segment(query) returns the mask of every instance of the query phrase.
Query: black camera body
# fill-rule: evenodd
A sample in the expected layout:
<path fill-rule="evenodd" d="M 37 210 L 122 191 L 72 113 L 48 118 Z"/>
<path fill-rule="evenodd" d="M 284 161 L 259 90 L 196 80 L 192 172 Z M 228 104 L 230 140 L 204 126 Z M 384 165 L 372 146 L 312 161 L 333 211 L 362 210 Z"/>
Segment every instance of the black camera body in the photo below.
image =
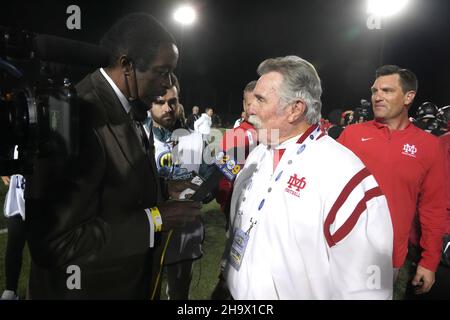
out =
<path fill-rule="evenodd" d="M 449 106 L 445 106 L 439 109 L 434 103 L 430 102 L 423 102 L 417 109 L 415 114 L 414 125 L 421 129 L 430 133 L 436 136 L 444 135 L 448 130 L 448 124 Z"/>
<path fill-rule="evenodd" d="M 68 158 L 77 155 L 78 151 L 79 121 L 79 111 L 76 91 L 69 77 L 71 71 L 70 66 L 76 65 L 107 66 L 109 56 L 105 49 L 89 44 L 53 36 L 41 35 L 25 31 L 16 31 L 0 26 L 0 175 L 23 174 L 31 174 L 33 169 L 33 162 L 37 159 L 47 158 L 55 156 Z M 18 146 L 18 159 L 13 159 L 13 149 Z"/>
<path fill-rule="evenodd" d="M 357 123 L 364 122 L 373 119 L 373 112 L 372 107 L 370 102 L 364 99 L 361 99 L 360 106 L 356 107 L 354 113 L 354 122 Z"/>

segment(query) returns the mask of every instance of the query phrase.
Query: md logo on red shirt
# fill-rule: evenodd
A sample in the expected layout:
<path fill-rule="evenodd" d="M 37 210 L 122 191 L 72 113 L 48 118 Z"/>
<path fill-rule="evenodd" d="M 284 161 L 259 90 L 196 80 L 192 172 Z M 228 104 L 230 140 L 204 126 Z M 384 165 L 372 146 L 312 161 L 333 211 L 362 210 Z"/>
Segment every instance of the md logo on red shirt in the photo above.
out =
<path fill-rule="evenodd" d="M 288 187 L 284 189 L 286 190 L 284 191 L 295 196 L 298 197 L 300 196 L 300 190 L 304 189 L 306 186 L 305 176 L 299 179 L 295 173 L 294 175 L 290 176 L 289 180 L 287 183 Z"/>
<path fill-rule="evenodd" d="M 403 151 L 402 154 L 413 157 L 416 157 L 417 149 L 414 145 L 405 144 L 403 147 Z"/>

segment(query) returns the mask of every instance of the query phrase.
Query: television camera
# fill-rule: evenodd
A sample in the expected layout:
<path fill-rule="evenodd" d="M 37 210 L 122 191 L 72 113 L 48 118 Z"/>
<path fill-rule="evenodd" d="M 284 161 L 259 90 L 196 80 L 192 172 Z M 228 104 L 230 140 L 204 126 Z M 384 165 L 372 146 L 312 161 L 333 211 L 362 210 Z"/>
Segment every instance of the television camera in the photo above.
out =
<path fill-rule="evenodd" d="M 23 174 L 30 174 L 33 170 L 33 163 L 36 159 L 51 157 L 55 155 L 69 157 L 77 155 L 78 149 L 78 114 L 77 93 L 70 79 L 71 66 L 104 66 L 108 64 L 108 52 L 102 47 L 82 42 L 49 35 L 40 35 L 32 32 L 15 30 L 0 26 L 0 175 Z M 18 157 L 14 158 L 14 150 L 17 145 Z"/>

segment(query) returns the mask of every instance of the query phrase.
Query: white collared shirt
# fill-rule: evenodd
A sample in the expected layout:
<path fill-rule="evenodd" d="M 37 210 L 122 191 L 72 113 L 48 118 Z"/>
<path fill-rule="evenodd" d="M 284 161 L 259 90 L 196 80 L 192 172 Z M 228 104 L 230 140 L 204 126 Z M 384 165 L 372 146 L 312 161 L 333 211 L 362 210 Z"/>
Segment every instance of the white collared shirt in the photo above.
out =
<path fill-rule="evenodd" d="M 129 102 L 125 96 L 110 77 L 108 75 L 103 68 L 100 68 L 100 71 L 105 78 L 108 82 L 114 91 L 124 109 L 127 114 L 131 111 L 131 106 Z M 149 247 L 153 247 L 154 245 L 154 236 L 155 230 L 153 222 L 151 215 L 150 210 L 146 209 L 145 212 L 147 216 L 149 222 L 150 230 Z M 147 136 L 148 138 L 149 134 L 149 133 L 145 127 L 144 125 L 144 129 L 146 130 Z"/>
<path fill-rule="evenodd" d="M 127 114 L 130 112 L 131 108 L 131 106 L 125 96 L 117 86 L 112 79 L 111 79 L 103 68 L 100 68 L 100 71 L 105 78 L 113 89 L 115 93 L 122 105 Z"/>

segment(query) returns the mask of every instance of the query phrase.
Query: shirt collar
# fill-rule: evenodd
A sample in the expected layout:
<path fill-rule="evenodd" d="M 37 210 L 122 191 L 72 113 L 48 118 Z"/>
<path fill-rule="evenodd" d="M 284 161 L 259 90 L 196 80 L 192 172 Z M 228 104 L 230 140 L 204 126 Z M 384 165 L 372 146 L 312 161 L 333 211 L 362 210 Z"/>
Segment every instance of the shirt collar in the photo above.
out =
<path fill-rule="evenodd" d="M 114 82 L 108 75 L 104 70 L 103 68 L 100 68 L 100 71 L 104 77 L 108 82 L 114 91 L 119 100 L 127 114 L 130 112 L 131 108 L 131 106 L 124 94 L 121 91 Z"/>
<path fill-rule="evenodd" d="M 379 128 L 379 129 L 383 128 L 387 128 L 391 131 L 402 131 L 408 129 L 410 128 L 408 127 L 410 127 L 412 123 L 409 121 L 407 125 L 404 129 L 400 130 L 390 130 L 388 126 L 387 125 L 380 122 L 376 120 L 372 120 L 375 127 Z"/>
<path fill-rule="evenodd" d="M 300 134 L 294 137 L 290 138 L 274 148 L 275 149 L 285 149 L 291 144 L 292 144 L 296 143 L 299 138 L 300 138 L 302 134 Z"/>
<path fill-rule="evenodd" d="M 274 149 L 284 149 L 289 145 L 295 143 L 301 144 L 308 136 L 313 135 L 314 138 L 311 139 L 313 139 L 318 136 L 315 133 L 318 128 L 318 127 L 317 123 L 316 125 L 312 125 L 304 132 L 285 141 L 279 145 L 273 148 Z"/>

